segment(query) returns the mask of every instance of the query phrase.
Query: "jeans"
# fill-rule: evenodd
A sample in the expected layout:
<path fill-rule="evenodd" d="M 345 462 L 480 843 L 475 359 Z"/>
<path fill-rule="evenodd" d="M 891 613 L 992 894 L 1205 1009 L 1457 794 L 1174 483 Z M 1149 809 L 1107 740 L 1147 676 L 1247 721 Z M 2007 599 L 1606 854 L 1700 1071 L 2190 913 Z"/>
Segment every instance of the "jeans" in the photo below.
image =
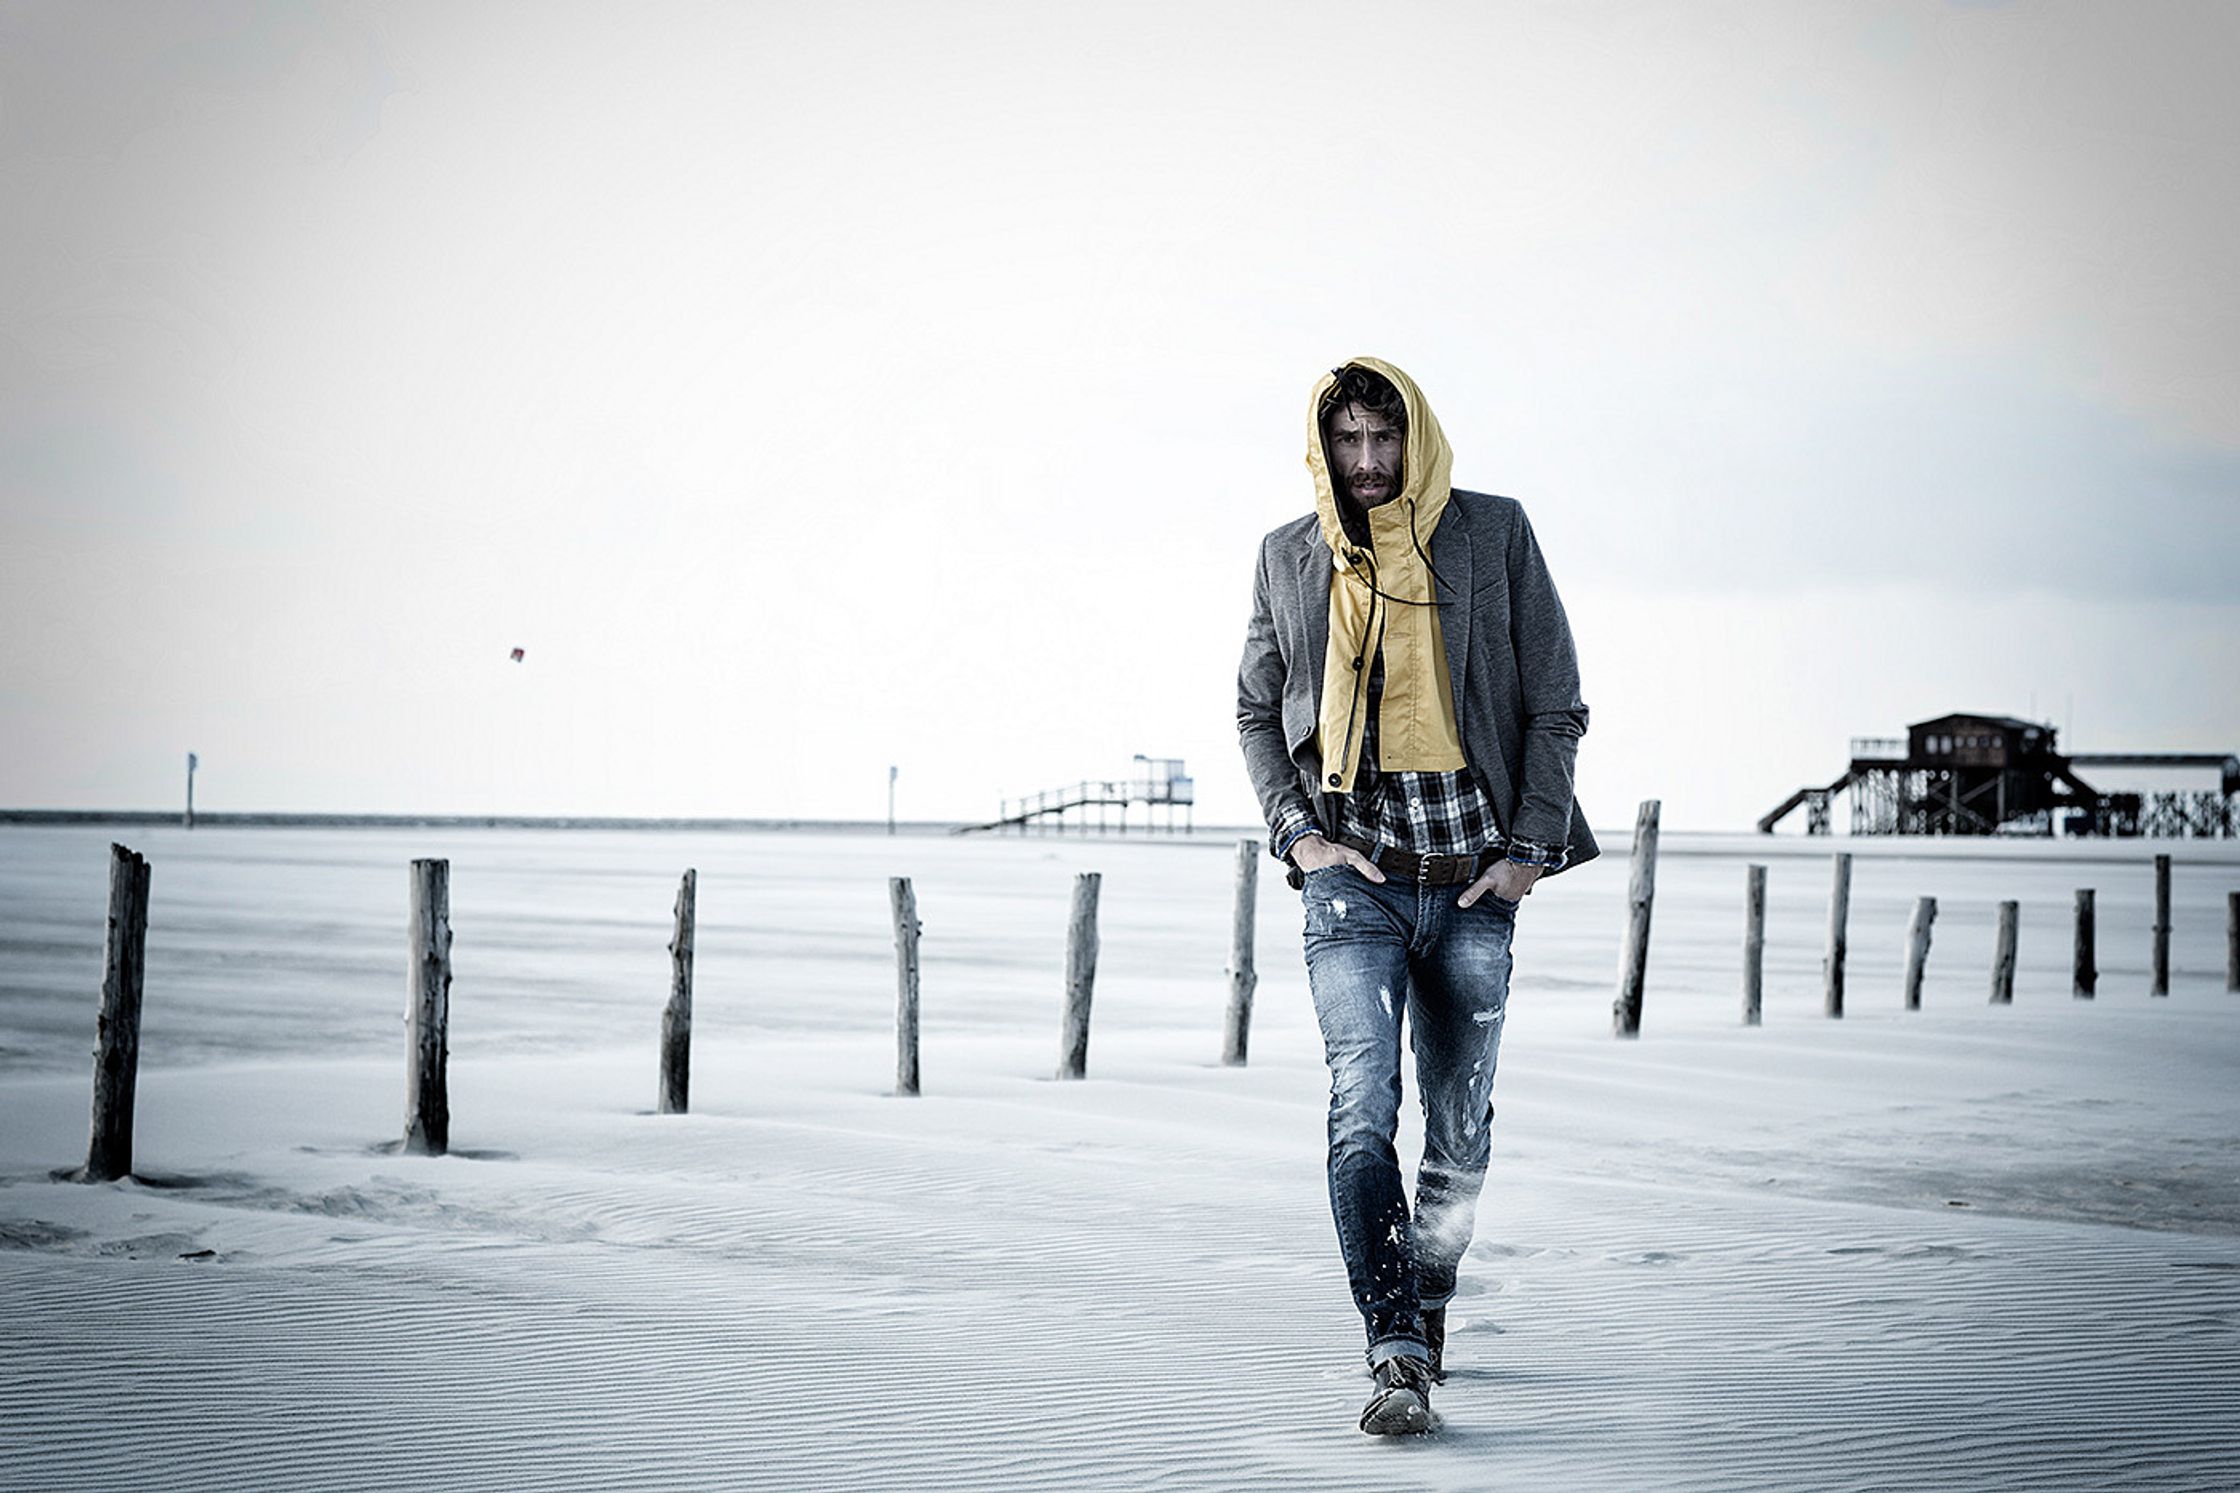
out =
<path fill-rule="evenodd" d="M 1365 1321 L 1370 1366 L 1396 1356 L 1428 1357 L 1420 1311 L 1445 1306 L 1454 1293 L 1457 1267 L 1470 1239 L 1490 1150 L 1491 1091 L 1507 996 L 1516 905 L 1485 894 L 1468 909 L 1456 906 L 1463 886 L 1420 886 L 1394 878 L 1375 884 L 1346 865 L 1312 870 L 1305 876 L 1305 958 L 1331 1076 L 1328 1181 L 1332 1210 L 1354 1300 Z M 1400 1036 L 1405 1012 L 1426 1128 L 1412 1214 L 1395 1148 L 1401 1093 Z"/>

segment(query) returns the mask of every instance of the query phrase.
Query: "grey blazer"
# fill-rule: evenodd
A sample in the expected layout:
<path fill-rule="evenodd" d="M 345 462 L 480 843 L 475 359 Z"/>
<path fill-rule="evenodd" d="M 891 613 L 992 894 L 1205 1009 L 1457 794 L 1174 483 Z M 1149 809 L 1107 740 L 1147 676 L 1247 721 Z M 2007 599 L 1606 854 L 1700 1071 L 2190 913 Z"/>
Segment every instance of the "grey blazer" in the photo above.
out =
<path fill-rule="evenodd" d="M 1587 727 L 1588 710 L 1581 698 L 1575 648 L 1565 613 L 1521 504 L 1512 499 L 1455 489 L 1429 544 L 1441 626 L 1465 757 L 1505 836 L 1565 848 L 1567 868 L 1597 856 L 1598 847 L 1572 792 L 1577 742 Z M 1304 807 L 1324 828 L 1334 823 L 1316 746 L 1333 559 L 1314 513 L 1270 531 L 1260 546 L 1253 607 L 1238 678 L 1238 724 L 1247 770 L 1272 831 L 1286 808 Z"/>

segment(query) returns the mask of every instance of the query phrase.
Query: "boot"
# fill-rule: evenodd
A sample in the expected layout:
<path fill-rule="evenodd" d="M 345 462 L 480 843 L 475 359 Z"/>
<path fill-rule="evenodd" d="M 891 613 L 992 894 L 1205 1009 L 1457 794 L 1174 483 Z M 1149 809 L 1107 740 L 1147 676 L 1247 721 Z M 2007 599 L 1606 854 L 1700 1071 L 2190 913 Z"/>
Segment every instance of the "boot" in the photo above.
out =
<path fill-rule="evenodd" d="M 1443 1349 L 1446 1332 L 1446 1308 L 1425 1308 L 1420 1315 L 1429 1354 L 1429 1375 L 1434 1384 L 1442 1385 L 1447 1381 L 1443 1363 Z"/>
<path fill-rule="evenodd" d="M 1360 1417 L 1360 1430 L 1371 1435 L 1402 1435 L 1427 1433 L 1433 1426 L 1429 1402 L 1431 1380 L 1425 1360 L 1412 1357 L 1393 1357 L 1378 1364 L 1373 1371 L 1375 1388 Z"/>

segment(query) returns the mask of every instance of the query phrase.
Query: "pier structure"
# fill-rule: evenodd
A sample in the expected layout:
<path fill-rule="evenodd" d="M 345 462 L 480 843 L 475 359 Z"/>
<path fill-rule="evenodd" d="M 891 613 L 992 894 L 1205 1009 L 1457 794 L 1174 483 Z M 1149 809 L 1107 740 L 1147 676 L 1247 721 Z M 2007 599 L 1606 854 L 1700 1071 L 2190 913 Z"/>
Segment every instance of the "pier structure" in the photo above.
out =
<path fill-rule="evenodd" d="M 1757 828 L 1769 834 L 1800 805 L 1807 810 L 1807 834 L 1830 834 L 1834 796 L 1848 793 L 1853 835 L 2070 835 L 2232 838 L 2240 835 L 2240 755 L 2198 753 L 2060 753 L 2053 725 L 1997 715 L 1956 713 L 1913 724 L 1903 738 L 1853 738 L 1846 771 L 1825 785 L 1807 784 L 1760 818 Z M 2198 780 L 2190 786 L 2144 791 L 2105 791 L 2083 777 L 2080 770 L 2148 771 Z"/>
<path fill-rule="evenodd" d="M 1013 799 L 1002 799 L 996 820 L 960 827 L 959 833 L 1014 829 L 1022 835 L 1032 829 L 1063 832 L 1069 827 L 1083 833 L 1112 830 L 1115 816 L 1119 833 L 1128 832 L 1130 809 L 1142 804 L 1142 828 L 1150 832 L 1183 833 L 1191 832 L 1195 781 L 1186 773 L 1184 760 L 1135 755 L 1135 771 L 1128 778 L 1083 780 Z"/>

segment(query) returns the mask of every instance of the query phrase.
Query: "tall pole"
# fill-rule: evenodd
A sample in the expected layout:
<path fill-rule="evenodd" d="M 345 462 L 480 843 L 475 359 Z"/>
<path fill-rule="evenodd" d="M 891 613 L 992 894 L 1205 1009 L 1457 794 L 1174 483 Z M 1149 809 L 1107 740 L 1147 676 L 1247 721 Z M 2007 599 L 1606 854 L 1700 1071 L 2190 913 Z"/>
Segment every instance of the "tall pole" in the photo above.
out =
<path fill-rule="evenodd" d="M 1652 799 L 1639 804 L 1631 860 L 1631 872 L 1628 897 L 1629 916 L 1619 994 L 1613 1009 L 1614 1035 L 1629 1038 L 1639 1036 L 1651 924 L 1661 801 Z"/>
<path fill-rule="evenodd" d="M 198 762 L 197 755 L 190 751 L 187 755 L 187 769 L 186 800 L 183 823 L 184 828 L 190 830 L 194 827 L 194 810 L 193 805 L 194 777 Z"/>
<path fill-rule="evenodd" d="M 2152 996 L 2168 997 L 2170 985 L 2170 940 L 2172 928 L 2171 895 L 2171 879 L 2172 859 L 2167 853 L 2154 856 L 2154 922 L 2152 932 Z"/>
<path fill-rule="evenodd" d="M 1992 1004 L 2011 1005 L 2013 998 L 2013 986 L 2017 946 L 2019 903 L 2013 900 L 2002 900 L 1998 906 L 1998 920 L 1990 999 Z"/>
<path fill-rule="evenodd" d="M 1753 863 L 1746 867 L 1745 930 L 1743 949 L 1743 1023 L 1749 1027 L 1762 1024 L 1762 1002 L 1767 866 Z"/>
<path fill-rule="evenodd" d="M 896 1091 L 898 1095 L 915 1096 L 921 1093 L 919 1042 L 920 988 L 919 936 L 921 931 L 912 882 L 908 877 L 889 877 L 897 966 L 897 994 L 896 1017 L 897 1048 Z"/>
<path fill-rule="evenodd" d="M 1844 1013 L 1844 968 L 1847 949 L 1847 925 L 1852 866 L 1851 853 L 1839 853 L 1833 857 L 1833 875 L 1830 895 L 1826 953 L 1824 961 L 1824 1011 L 1829 1018 L 1840 1018 Z"/>
<path fill-rule="evenodd" d="M 895 807 L 896 781 L 898 774 L 898 767 L 890 764 L 888 784 L 887 832 L 891 836 L 895 834 Z"/>
<path fill-rule="evenodd" d="M 403 1149 L 408 1153 L 441 1156 L 448 1153 L 447 1029 L 452 936 L 448 918 L 448 859 L 424 858 L 410 862 L 410 888 L 408 992 L 407 1123 Z"/>
<path fill-rule="evenodd" d="M 120 844 L 112 844 L 106 956 L 98 1022 L 91 1137 L 83 1180 L 96 1182 L 118 1180 L 131 1174 L 137 1067 L 143 988 L 149 869 L 146 859 Z"/>
<path fill-rule="evenodd" d="M 683 1114 L 689 1111 L 689 1086 L 693 983 L 696 937 L 696 869 L 688 868 L 682 875 L 674 907 L 673 935 L 668 947 L 672 960 L 672 988 L 662 1016 L 657 1111 L 663 1114 Z"/>
<path fill-rule="evenodd" d="M 1097 918 L 1101 873 L 1085 872 L 1076 875 L 1067 942 L 1065 998 L 1059 1078 L 1080 1079 L 1085 1077 L 1093 987 L 1099 947 Z"/>
<path fill-rule="evenodd" d="M 2081 999 L 2095 998 L 2097 976 L 2095 938 L 2095 889 L 2076 889 L 2073 955 L 2073 997 Z"/>
<path fill-rule="evenodd" d="M 1903 990 L 1904 1008 L 1918 1011 L 1921 1007 L 1921 992 L 1937 908 L 1936 898 L 1922 895 L 1917 900 L 1909 927 Z"/>
<path fill-rule="evenodd" d="M 2240 891 L 2228 891 L 2227 903 L 2227 992 L 2240 992 Z"/>
<path fill-rule="evenodd" d="M 1235 853 L 1232 942 L 1222 1061 L 1228 1065 L 1244 1065 L 1247 1060 L 1250 1022 L 1257 979 L 1255 964 L 1255 928 L 1257 897 L 1257 876 L 1260 842 L 1249 838 L 1238 841 Z"/>

